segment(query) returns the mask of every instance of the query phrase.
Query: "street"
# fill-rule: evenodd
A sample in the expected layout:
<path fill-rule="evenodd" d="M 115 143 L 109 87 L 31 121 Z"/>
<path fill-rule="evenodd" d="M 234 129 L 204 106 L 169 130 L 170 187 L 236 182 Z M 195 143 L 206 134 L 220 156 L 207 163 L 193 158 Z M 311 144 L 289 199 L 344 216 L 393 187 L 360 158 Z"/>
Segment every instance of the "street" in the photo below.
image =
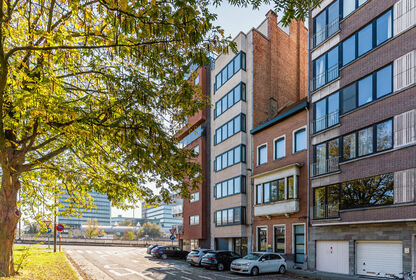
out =
<path fill-rule="evenodd" d="M 140 279 L 151 280 L 156 279 L 160 280 L 177 279 L 191 280 L 236 279 L 304 279 L 301 277 L 297 277 L 287 273 L 285 275 L 271 274 L 254 277 L 234 274 L 229 272 L 220 272 L 197 267 L 193 267 L 189 265 L 183 260 L 175 260 L 171 259 L 165 260 L 155 259 L 146 254 L 146 248 L 120 247 L 82 246 L 70 246 L 68 245 L 63 247 L 67 255 L 72 259 L 76 266 L 82 270 L 82 275 L 87 279 L 99 280 L 122 279 Z"/>

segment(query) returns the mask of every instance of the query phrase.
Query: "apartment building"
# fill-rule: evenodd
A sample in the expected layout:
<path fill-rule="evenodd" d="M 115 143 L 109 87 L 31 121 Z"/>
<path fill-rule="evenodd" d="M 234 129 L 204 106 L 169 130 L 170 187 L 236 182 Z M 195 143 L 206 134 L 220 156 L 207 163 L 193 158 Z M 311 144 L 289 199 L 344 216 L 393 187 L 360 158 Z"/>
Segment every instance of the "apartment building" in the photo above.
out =
<path fill-rule="evenodd" d="M 180 139 L 180 144 L 184 147 L 191 149 L 199 155 L 194 160 L 199 163 L 202 169 L 204 180 L 198 191 L 192 191 L 190 199 L 184 199 L 182 204 L 174 210 L 174 215 L 183 217 L 183 230 L 177 232 L 180 244 L 183 249 L 189 251 L 196 248 L 209 248 L 210 244 L 209 235 L 210 218 L 209 205 L 210 201 L 209 196 L 210 172 L 210 138 L 210 108 L 205 108 L 193 116 L 188 119 L 188 124 L 177 137 Z M 189 79 L 189 81 L 200 87 L 202 95 L 208 97 L 210 93 L 210 64 L 194 69 L 193 74 Z"/>
<path fill-rule="evenodd" d="M 415 271 L 416 199 L 416 100 L 415 74 L 416 56 L 416 5 L 414 0 L 324 0 L 321 6 L 311 11 L 309 66 L 311 76 L 309 98 L 311 108 L 309 117 L 312 123 L 310 127 L 310 199 L 311 217 L 309 241 L 308 265 L 311 269 L 342 274 L 384 277 L 400 276 L 404 272 Z"/>
<path fill-rule="evenodd" d="M 215 61 L 215 66 L 211 73 L 211 97 L 212 101 L 211 118 L 212 131 L 211 136 L 211 232 L 211 248 L 219 249 L 232 250 L 241 255 L 245 255 L 254 249 L 253 238 L 253 189 L 250 178 L 252 174 L 252 157 L 253 145 L 250 130 L 275 116 L 279 109 L 292 103 L 297 97 L 302 85 L 296 81 L 307 80 L 307 73 L 300 71 L 298 65 L 307 63 L 307 47 L 305 43 L 302 56 L 301 46 L 307 37 L 307 31 L 303 23 L 293 22 L 289 27 L 285 28 L 280 25 L 275 14 L 270 10 L 261 24 L 247 33 L 240 32 L 234 40 L 238 49 L 238 53 L 230 52 L 219 55 Z M 280 90 L 286 94 L 279 94 Z M 304 93 L 308 90 L 303 88 Z"/>
<path fill-rule="evenodd" d="M 308 206 L 307 192 L 308 188 L 307 181 L 307 115 L 308 115 L 306 98 L 307 94 L 307 79 L 301 81 L 304 91 L 298 95 L 303 98 L 284 108 L 271 120 L 255 128 L 250 132 L 253 136 L 254 166 L 252 179 L 254 187 L 254 217 L 253 221 L 254 239 L 254 247 L 256 251 L 272 251 L 282 254 L 288 262 L 304 267 L 307 245 L 306 241 Z M 307 64 L 300 66 L 303 71 L 307 71 Z M 305 39 L 305 51 L 307 43 Z"/>

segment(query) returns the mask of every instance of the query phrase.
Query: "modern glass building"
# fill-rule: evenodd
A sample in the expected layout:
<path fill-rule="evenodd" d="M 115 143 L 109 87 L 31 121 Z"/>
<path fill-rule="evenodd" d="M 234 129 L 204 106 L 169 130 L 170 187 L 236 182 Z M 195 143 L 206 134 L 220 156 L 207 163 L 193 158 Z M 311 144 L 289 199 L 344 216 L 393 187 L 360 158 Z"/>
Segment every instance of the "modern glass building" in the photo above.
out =
<path fill-rule="evenodd" d="M 111 217 L 111 204 L 106 195 L 100 193 L 94 192 L 90 192 L 90 194 L 94 200 L 93 203 L 96 205 L 97 209 L 92 209 L 83 213 L 81 217 L 76 217 L 58 216 L 58 222 L 65 225 L 67 227 L 76 228 L 80 228 L 80 226 L 86 224 L 88 219 L 97 219 L 99 225 L 110 225 Z M 60 203 L 64 205 L 64 207 L 59 209 L 59 212 L 63 211 L 64 209 L 68 207 L 70 202 L 68 201 L 69 195 L 64 195 L 60 197 Z"/>
<path fill-rule="evenodd" d="M 183 223 L 183 219 L 181 218 L 177 218 L 173 217 L 172 210 L 172 209 L 174 205 L 161 205 L 157 207 L 147 208 L 146 213 L 146 219 L 150 221 L 155 220 L 159 220 L 159 225 L 161 226 L 162 230 L 168 233 L 172 226 L 177 225 L 182 225 Z"/>

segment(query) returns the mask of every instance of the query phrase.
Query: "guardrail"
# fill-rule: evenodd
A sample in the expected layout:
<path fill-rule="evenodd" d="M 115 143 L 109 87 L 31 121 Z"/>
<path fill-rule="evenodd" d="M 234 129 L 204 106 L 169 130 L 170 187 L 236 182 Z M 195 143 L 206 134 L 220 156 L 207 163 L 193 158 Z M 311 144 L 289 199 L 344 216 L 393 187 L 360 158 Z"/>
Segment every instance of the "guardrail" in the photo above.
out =
<path fill-rule="evenodd" d="M 98 245 L 115 246 L 121 246 L 142 247 L 146 247 L 151 244 L 166 245 L 171 245 L 178 246 L 178 240 L 172 241 L 166 239 L 160 240 L 131 240 L 133 241 L 125 240 L 98 239 L 85 239 L 71 238 L 61 237 L 61 244 L 72 245 L 93 245 L 100 246 Z M 17 239 L 14 241 L 17 243 L 26 243 L 33 244 L 43 242 L 46 244 L 48 241 L 47 237 L 36 236 L 38 237 L 24 237 L 19 240 Z M 49 238 L 49 242 L 53 243 L 53 238 Z"/>

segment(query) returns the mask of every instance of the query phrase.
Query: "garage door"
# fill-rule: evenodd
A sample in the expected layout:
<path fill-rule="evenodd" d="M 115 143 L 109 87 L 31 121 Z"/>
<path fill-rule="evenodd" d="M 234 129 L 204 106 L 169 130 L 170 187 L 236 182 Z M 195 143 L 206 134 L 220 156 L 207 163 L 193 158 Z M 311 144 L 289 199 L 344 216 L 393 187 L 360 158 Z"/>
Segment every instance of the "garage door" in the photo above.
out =
<path fill-rule="evenodd" d="M 316 241 L 316 257 L 317 265 L 316 263 L 317 270 L 322 271 L 328 272 L 348 274 L 349 272 L 349 245 L 348 241 Z"/>
<path fill-rule="evenodd" d="M 229 241 L 226 237 L 225 239 L 223 238 L 217 238 L 216 241 L 216 249 L 219 250 L 229 250 L 229 245 L 228 247 Z"/>
<path fill-rule="evenodd" d="M 381 242 L 357 241 L 356 247 L 357 274 L 384 277 L 390 277 L 392 273 L 400 278 L 403 271 L 402 242 Z"/>

